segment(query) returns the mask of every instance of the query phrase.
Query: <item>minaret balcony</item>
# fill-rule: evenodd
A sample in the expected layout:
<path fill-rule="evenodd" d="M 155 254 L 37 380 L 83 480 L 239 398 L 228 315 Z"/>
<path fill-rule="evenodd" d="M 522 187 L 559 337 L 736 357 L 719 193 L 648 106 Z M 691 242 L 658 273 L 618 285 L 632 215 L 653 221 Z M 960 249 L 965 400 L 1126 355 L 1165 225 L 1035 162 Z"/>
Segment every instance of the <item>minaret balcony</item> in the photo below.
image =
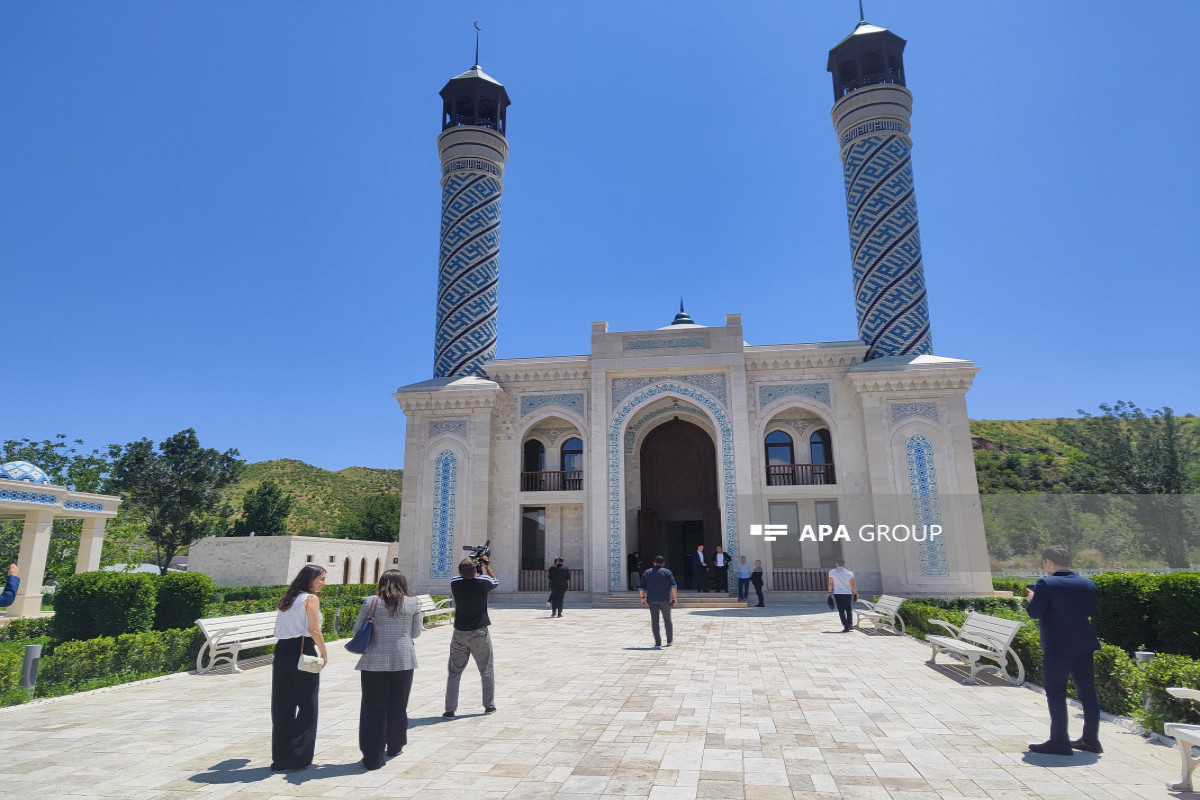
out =
<path fill-rule="evenodd" d="M 819 464 L 772 464 L 767 466 L 767 486 L 775 486 L 836 485 L 835 465 L 831 463 L 821 463 Z"/>
<path fill-rule="evenodd" d="M 582 490 L 583 470 L 570 470 L 568 471 L 545 471 L 521 472 L 521 491 L 577 491 Z"/>

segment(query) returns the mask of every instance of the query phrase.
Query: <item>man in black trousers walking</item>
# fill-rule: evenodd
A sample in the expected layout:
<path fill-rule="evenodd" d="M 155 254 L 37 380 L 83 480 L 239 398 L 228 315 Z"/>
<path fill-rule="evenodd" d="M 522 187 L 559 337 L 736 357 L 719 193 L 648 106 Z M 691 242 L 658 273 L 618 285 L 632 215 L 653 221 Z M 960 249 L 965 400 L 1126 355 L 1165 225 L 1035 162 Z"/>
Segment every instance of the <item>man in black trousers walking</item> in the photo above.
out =
<path fill-rule="evenodd" d="M 658 554 L 653 561 L 653 566 L 642 575 L 641 594 L 641 604 L 650 609 L 652 628 L 656 649 L 662 646 L 658 616 L 662 615 L 666 634 L 666 645 L 670 646 L 673 641 L 673 628 L 670 609 L 677 604 L 677 584 L 671 571 L 665 568 L 665 558 Z"/>
<path fill-rule="evenodd" d="M 1095 606 L 1097 591 L 1094 582 L 1070 570 L 1071 554 L 1065 546 L 1051 546 L 1042 551 L 1043 565 L 1048 575 L 1040 579 L 1032 589 L 1027 589 L 1027 615 L 1039 621 L 1041 646 L 1043 653 L 1043 682 L 1051 723 L 1049 741 L 1028 745 L 1029 752 L 1071 756 L 1074 749 L 1097 753 L 1103 750 L 1098 738 L 1100 709 L 1094 675 L 1094 653 L 1101 648 L 1089 620 Z M 1066 695 L 1068 677 L 1073 680 L 1084 714 L 1083 735 L 1075 741 L 1069 739 Z"/>
<path fill-rule="evenodd" d="M 554 564 L 547 572 L 550 590 L 551 617 L 561 617 L 565 594 L 568 588 L 570 576 L 569 570 L 565 566 L 562 557 L 555 559 Z"/>

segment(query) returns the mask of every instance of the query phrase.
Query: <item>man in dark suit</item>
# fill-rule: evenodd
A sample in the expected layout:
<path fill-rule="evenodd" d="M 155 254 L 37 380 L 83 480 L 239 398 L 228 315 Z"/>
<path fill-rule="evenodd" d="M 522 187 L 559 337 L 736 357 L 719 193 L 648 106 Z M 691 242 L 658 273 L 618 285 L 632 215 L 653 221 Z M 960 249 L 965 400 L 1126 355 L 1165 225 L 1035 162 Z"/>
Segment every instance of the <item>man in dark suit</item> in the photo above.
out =
<path fill-rule="evenodd" d="M 650 609 L 655 650 L 662 646 L 658 617 L 662 616 L 666 634 L 666 646 L 671 646 L 673 639 L 673 628 L 670 609 L 677 604 L 677 584 L 671 571 L 665 568 L 665 557 L 658 555 L 653 558 L 653 566 L 642 575 L 640 604 Z"/>
<path fill-rule="evenodd" d="M 569 570 L 565 566 L 562 557 L 555 559 L 554 564 L 547 572 L 550 591 L 551 617 L 561 617 L 566 592 L 568 588 L 570 576 Z"/>
<path fill-rule="evenodd" d="M 700 544 L 697 548 L 692 557 L 693 561 L 694 577 L 692 588 L 697 591 L 704 593 L 708 592 L 709 579 L 708 570 L 709 564 L 704 551 L 704 545 Z"/>
<path fill-rule="evenodd" d="M 1027 589 L 1029 617 L 1039 620 L 1041 645 L 1043 653 L 1043 682 L 1051 723 L 1049 741 L 1028 746 L 1030 752 L 1070 756 L 1074 749 L 1098 753 L 1103 752 L 1098 737 L 1100 707 L 1094 679 L 1094 653 L 1101 648 L 1089 620 L 1095 606 L 1097 589 L 1093 582 L 1070 570 L 1071 554 L 1064 546 L 1051 546 L 1042 551 L 1043 564 L 1048 575 L 1040 579 L 1031 591 Z M 1069 739 L 1066 695 L 1068 677 L 1073 680 L 1084 714 L 1083 736 L 1073 741 Z"/>

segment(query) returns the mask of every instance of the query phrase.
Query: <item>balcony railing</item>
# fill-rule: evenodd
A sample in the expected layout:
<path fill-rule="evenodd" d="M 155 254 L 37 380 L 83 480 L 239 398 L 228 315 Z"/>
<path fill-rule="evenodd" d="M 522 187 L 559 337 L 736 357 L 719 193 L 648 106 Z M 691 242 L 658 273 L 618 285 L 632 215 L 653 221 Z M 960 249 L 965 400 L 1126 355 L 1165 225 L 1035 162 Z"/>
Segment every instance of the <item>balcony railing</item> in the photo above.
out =
<path fill-rule="evenodd" d="M 828 570 L 808 568 L 799 569 L 777 569 L 772 572 L 772 584 L 771 589 L 775 591 L 815 591 L 826 592 L 828 585 Z"/>
<path fill-rule="evenodd" d="M 518 591 L 549 591 L 549 584 L 546 570 L 519 570 Z M 568 591 L 582 591 L 584 587 L 583 569 L 569 569 L 570 576 L 568 586 Z"/>
<path fill-rule="evenodd" d="M 572 470 L 568 471 L 555 471 L 521 472 L 521 491 L 574 491 L 582 489 L 583 470 Z"/>
<path fill-rule="evenodd" d="M 823 485 L 836 484 L 834 465 L 830 464 L 783 464 L 767 465 L 767 486 Z"/>

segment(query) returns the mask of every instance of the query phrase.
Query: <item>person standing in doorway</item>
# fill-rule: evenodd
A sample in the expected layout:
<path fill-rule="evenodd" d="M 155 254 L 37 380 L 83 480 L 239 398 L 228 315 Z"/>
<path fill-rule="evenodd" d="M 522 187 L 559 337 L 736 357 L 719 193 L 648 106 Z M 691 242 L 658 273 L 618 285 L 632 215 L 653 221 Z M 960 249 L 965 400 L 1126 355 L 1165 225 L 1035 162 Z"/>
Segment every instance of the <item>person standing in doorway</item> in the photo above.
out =
<path fill-rule="evenodd" d="M 640 584 L 641 568 L 640 555 L 638 551 L 630 553 L 627 557 L 627 566 L 628 588 L 633 591 L 637 591 Z"/>
<path fill-rule="evenodd" d="M 1098 736 L 1100 707 L 1095 682 L 1094 654 L 1101 646 L 1089 622 L 1098 596 L 1095 583 L 1070 570 L 1072 556 L 1065 546 L 1050 546 L 1042 552 L 1043 565 L 1047 575 L 1037 581 L 1033 589 L 1027 589 L 1027 612 L 1030 617 L 1038 620 L 1043 658 L 1043 684 L 1051 722 L 1049 741 L 1028 746 L 1029 752 L 1071 756 L 1074 749 L 1095 753 L 1103 752 Z M 1066 696 L 1068 677 L 1074 682 L 1084 717 L 1082 736 L 1073 742 L 1069 737 Z"/>
<path fill-rule="evenodd" d="M 708 590 L 708 562 L 704 550 L 704 545 L 700 544 L 693 556 L 694 578 L 692 589 L 706 594 Z"/>
<path fill-rule="evenodd" d="M 761 560 L 754 561 L 754 567 L 750 575 L 750 582 L 756 591 L 758 602 L 756 607 L 764 607 L 763 584 L 763 569 Z"/>
<path fill-rule="evenodd" d="M 715 591 L 720 592 L 728 592 L 728 579 L 729 557 L 724 553 L 721 545 L 717 545 L 715 553 L 713 556 L 713 564 L 715 575 Z"/>
<path fill-rule="evenodd" d="M 673 639 L 673 630 L 671 610 L 677 603 L 677 584 L 671 571 L 665 568 L 665 558 L 658 554 L 653 561 L 653 566 L 642 575 L 641 584 L 641 604 L 650 609 L 652 630 L 656 649 L 662 646 L 658 616 L 662 615 L 666 636 L 666 646 L 671 646 Z"/>
<path fill-rule="evenodd" d="M 569 570 L 564 565 L 563 559 L 560 557 L 555 559 L 554 564 L 547 572 L 548 581 L 550 588 L 551 617 L 561 617 L 566 592 L 568 588 L 570 576 Z"/>
<path fill-rule="evenodd" d="M 835 561 L 835 568 L 830 570 L 828 578 L 828 592 L 833 599 L 843 628 L 842 632 L 850 632 L 853 626 L 853 616 L 852 603 L 859 598 L 853 572 L 844 568 L 844 559 L 838 557 Z"/>
<path fill-rule="evenodd" d="M 749 600 L 750 580 L 752 573 L 752 567 L 747 561 L 745 556 L 741 556 L 737 565 L 738 585 L 738 600 Z"/>

